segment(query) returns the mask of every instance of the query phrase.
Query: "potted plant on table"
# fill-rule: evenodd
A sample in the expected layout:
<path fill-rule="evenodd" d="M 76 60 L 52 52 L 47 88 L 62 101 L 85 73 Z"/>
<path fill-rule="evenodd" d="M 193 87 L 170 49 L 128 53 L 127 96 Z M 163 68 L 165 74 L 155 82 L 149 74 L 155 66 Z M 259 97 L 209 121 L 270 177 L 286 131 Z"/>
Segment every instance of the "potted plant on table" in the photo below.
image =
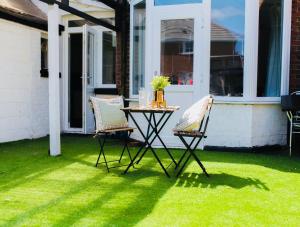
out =
<path fill-rule="evenodd" d="M 153 96 L 154 100 L 152 102 L 152 106 L 160 108 L 161 107 L 166 107 L 166 101 L 164 98 L 164 89 L 168 86 L 170 85 L 169 77 L 161 75 L 159 76 L 154 76 L 154 77 L 151 83 L 154 92 Z"/>

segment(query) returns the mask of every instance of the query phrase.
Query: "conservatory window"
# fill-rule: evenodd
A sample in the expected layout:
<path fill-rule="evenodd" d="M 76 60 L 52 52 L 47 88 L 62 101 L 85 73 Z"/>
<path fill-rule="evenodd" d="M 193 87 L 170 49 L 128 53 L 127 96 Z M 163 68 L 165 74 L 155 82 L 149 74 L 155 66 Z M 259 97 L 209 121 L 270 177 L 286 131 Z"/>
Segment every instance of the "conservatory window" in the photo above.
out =
<path fill-rule="evenodd" d="M 146 14 L 146 5 L 145 0 L 133 6 L 133 44 L 132 67 L 132 93 L 133 95 L 137 95 L 139 91 L 139 88 L 144 87 L 145 73 L 145 36 Z"/>
<path fill-rule="evenodd" d="M 257 97 L 279 97 L 281 88 L 281 80 L 282 58 L 282 40 L 283 8 L 284 0 L 260 0 L 259 19 L 259 44 L 258 67 L 257 90 Z"/>
<path fill-rule="evenodd" d="M 217 96 L 224 96 L 239 97 L 243 96 L 244 68 L 244 47 L 245 25 L 245 0 L 212 0 L 211 36 L 211 55 L 210 60 L 211 64 L 210 73 L 210 93 Z"/>

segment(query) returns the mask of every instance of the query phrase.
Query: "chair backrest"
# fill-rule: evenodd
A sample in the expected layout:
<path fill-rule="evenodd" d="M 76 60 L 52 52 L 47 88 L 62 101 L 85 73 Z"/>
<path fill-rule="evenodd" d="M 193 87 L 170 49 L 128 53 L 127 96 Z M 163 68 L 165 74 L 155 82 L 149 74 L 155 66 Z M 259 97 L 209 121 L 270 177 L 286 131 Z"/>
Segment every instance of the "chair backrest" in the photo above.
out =
<path fill-rule="evenodd" d="M 282 96 L 281 98 L 281 102 L 282 110 L 285 111 L 300 111 L 300 91 L 297 91 L 290 94 L 291 95 Z"/>
<path fill-rule="evenodd" d="M 101 95 L 101 99 L 98 95 L 98 97 L 91 97 L 89 101 L 94 114 L 96 132 L 102 131 L 104 130 L 120 128 L 127 127 L 128 123 L 124 112 L 119 109 L 124 107 L 124 100 L 122 97 L 122 105 L 121 102 L 121 97 L 119 96 L 108 96 L 104 98 Z"/>
<path fill-rule="evenodd" d="M 199 131 L 203 133 L 203 135 L 205 135 L 210 117 L 210 115 L 214 101 L 214 100 L 213 96 L 210 96 L 209 100 L 209 104 L 208 104 L 206 112 L 204 118 L 203 118 L 199 128 Z"/>
<path fill-rule="evenodd" d="M 187 109 L 183 114 L 176 125 L 176 126 L 173 131 L 183 131 L 187 132 L 198 131 L 201 126 L 203 123 L 203 119 L 204 119 L 207 112 L 211 107 L 211 100 L 212 96 L 208 95 L 202 98 Z"/>

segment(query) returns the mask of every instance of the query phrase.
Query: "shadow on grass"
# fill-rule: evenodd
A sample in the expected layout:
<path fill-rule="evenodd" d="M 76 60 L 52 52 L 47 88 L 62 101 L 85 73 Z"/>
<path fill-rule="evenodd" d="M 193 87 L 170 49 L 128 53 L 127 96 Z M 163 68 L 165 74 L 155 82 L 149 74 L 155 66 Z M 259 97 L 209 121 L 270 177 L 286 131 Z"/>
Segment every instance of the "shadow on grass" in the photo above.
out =
<path fill-rule="evenodd" d="M 236 152 L 208 151 L 196 150 L 197 155 L 200 159 L 202 163 L 206 166 L 206 162 L 218 163 L 241 164 L 264 166 L 265 167 L 284 172 L 300 173 L 300 157 L 290 157 L 285 155 L 279 154 L 248 153 L 246 152 Z M 181 149 L 172 149 L 174 156 L 178 158 L 182 155 L 185 150 Z"/>
<path fill-rule="evenodd" d="M 66 213 L 57 221 L 50 225 L 57 226 L 67 226 L 79 223 L 81 219 L 87 218 L 90 214 L 94 215 L 97 213 L 96 217 L 93 217 L 98 225 L 105 226 L 111 225 L 120 226 L 133 226 L 146 217 L 150 213 L 157 202 L 176 181 L 168 179 L 165 176 L 154 170 L 145 169 L 141 172 L 134 171 L 127 175 L 121 175 L 123 170 L 118 170 L 114 170 L 112 174 L 103 173 L 75 185 L 68 191 L 58 197 L 24 212 L 16 216 L 4 224 L 10 226 L 14 226 L 34 218 L 35 216 L 52 209 L 56 209 L 56 207 L 64 207 L 64 204 L 69 202 L 72 198 L 80 195 L 86 191 L 90 187 L 96 188 L 93 196 L 91 200 L 83 204 L 78 205 L 70 210 L 66 210 Z M 112 182 L 110 184 L 107 179 L 115 177 L 119 178 L 117 183 Z M 152 162 L 147 161 L 146 164 L 150 169 Z M 122 199 L 124 195 L 133 195 L 128 198 Z M 119 176 L 111 176 L 117 174 Z M 100 216 L 101 220 L 97 220 Z"/>
<path fill-rule="evenodd" d="M 270 155 L 253 153 L 225 152 L 221 152 L 201 151 L 200 154 L 203 162 L 209 162 L 222 163 L 255 165 L 262 166 L 284 172 L 296 173 L 300 173 L 300 158 L 295 157 L 291 158 L 286 156 L 280 155 Z"/>
<path fill-rule="evenodd" d="M 218 174 L 210 174 L 209 178 L 203 174 L 189 173 L 185 173 L 181 175 L 181 176 L 177 181 L 175 185 L 177 187 L 194 187 L 209 188 L 213 189 L 218 187 L 221 186 L 227 186 L 232 188 L 239 189 L 249 186 L 253 186 L 259 189 L 269 191 L 269 188 L 266 186 L 267 185 L 258 179 L 252 178 L 244 178 L 224 173 Z"/>

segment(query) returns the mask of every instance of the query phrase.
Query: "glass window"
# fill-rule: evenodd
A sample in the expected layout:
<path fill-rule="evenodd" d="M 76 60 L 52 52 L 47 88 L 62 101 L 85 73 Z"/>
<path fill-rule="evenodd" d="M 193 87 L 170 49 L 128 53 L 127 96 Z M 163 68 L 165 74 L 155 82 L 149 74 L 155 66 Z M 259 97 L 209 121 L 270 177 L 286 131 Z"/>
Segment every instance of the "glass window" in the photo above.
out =
<path fill-rule="evenodd" d="M 212 10 L 211 33 L 211 48 L 210 81 L 210 93 L 219 96 L 233 96 L 238 97 L 243 96 L 244 61 L 244 45 L 245 23 L 245 0 L 212 0 Z"/>
<path fill-rule="evenodd" d="M 41 77 L 48 77 L 48 40 L 45 38 L 41 38 L 41 69 L 40 71 Z"/>
<path fill-rule="evenodd" d="M 138 95 L 139 89 L 139 88 L 144 87 L 145 73 L 145 31 L 146 15 L 145 8 L 146 10 L 146 5 L 145 1 L 143 1 L 133 6 L 134 7 L 133 12 L 133 43 L 132 76 L 132 91 L 133 95 Z"/>
<path fill-rule="evenodd" d="M 107 31 L 109 32 L 103 32 L 103 55 L 102 59 L 103 63 L 102 64 L 102 83 L 105 84 L 115 84 L 115 61 L 116 45 L 115 34 L 114 36 L 113 32 Z"/>
<path fill-rule="evenodd" d="M 194 47 L 194 19 L 175 19 L 173 20 L 162 20 L 161 23 L 161 74 L 170 77 L 171 84 L 176 85 L 193 85 L 193 63 L 194 55 L 193 51 Z"/>
<path fill-rule="evenodd" d="M 93 85 L 94 71 L 94 66 L 95 62 L 94 61 L 95 58 L 94 53 L 94 34 L 88 32 L 87 53 L 87 85 Z"/>
<path fill-rule="evenodd" d="M 281 88 L 281 77 L 282 55 L 282 34 L 283 12 L 283 0 L 260 0 L 260 4 L 259 29 L 259 45 L 258 68 L 257 93 L 257 97 L 279 97 Z"/>
<path fill-rule="evenodd" d="M 166 5 L 170 5 L 185 4 L 200 3 L 202 3 L 203 0 L 155 0 L 155 6 Z"/>

